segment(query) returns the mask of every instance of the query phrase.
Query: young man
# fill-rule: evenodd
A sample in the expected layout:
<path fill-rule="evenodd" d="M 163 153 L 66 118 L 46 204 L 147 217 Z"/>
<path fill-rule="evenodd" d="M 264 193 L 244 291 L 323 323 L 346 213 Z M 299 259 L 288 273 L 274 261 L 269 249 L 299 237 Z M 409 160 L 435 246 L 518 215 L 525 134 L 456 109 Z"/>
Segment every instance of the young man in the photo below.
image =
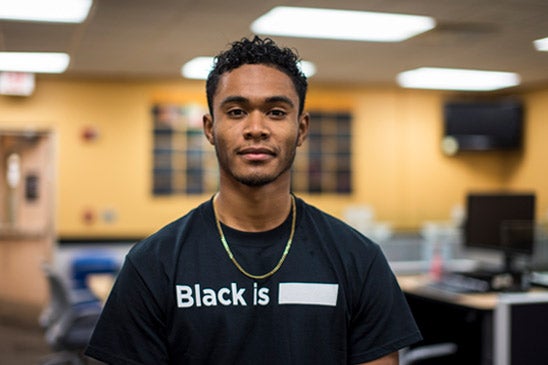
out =
<path fill-rule="evenodd" d="M 87 355 L 112 364 L 397 364 L 397 350 L 421 339 L 401 291 L 379 247 L 340 221 L 305 203 L 290 193 L 290 170 L 297 148 L 306 138 L 310 119 L 304 108 L 307 81 L 299 69 L 297 56 L 289 49 L 280 49 L 272 40 L 256 38 L 233 43 L 230 49 L 220 54 L 207 82 L 207 94 L 210 113 L 203 118 L 204 135 L 215 148 L 220 170 L 219 192 L 208 201 L 136 245 L 127 256 L 87 349 Z"/>

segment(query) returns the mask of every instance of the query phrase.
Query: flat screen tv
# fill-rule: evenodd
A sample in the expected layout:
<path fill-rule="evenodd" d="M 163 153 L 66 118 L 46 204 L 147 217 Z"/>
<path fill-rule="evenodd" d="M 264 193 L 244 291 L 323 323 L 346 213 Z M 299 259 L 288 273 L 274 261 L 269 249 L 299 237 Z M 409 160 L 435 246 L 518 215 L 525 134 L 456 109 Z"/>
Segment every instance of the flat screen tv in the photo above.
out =
<path fill-rule="evenodd" d="M 447 153 L 455 153 L 459 151 L 518 150 L 522 148 L 523 130 L 523 105 L 516 101 L 465 101 L 455 101 L 444 104 L 444 117 L 443 122 L 444 132 L 443 146 Z"/>

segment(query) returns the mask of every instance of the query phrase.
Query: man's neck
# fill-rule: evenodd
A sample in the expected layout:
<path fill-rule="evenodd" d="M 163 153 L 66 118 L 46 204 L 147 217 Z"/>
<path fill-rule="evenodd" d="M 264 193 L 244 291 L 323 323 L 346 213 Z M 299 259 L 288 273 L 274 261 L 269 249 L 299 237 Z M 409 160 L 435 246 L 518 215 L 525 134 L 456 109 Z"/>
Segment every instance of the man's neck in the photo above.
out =
<path fill-rule="evenodd" d="M 258 232 L 272 229 L 282 224 L 289 214 L 291 210 L 291 201 L 289 187 L 277 188 L 270 186 L 262 187 L 247 187 L 236 189 L 221 188 L 219 192 L 214 199 L 214 203 L 221 222 L 229 227 L 243 231 Z"/>

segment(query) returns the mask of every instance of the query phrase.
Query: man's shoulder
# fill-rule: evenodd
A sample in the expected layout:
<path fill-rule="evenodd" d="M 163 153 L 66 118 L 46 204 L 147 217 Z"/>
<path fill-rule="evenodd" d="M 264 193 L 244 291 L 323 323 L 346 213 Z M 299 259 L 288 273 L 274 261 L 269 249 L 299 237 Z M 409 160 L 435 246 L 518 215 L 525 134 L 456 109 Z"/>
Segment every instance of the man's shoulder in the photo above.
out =
<path fill-rule="evenodd" d="M 192 209 L 182 216 L 172 221 L 139 242 L 134 246 L 130 252 L 130 256 L 145 256 L 153 254 L 157 255 L 165 252 L 172 253 L 179 246 L 184 243 L 186 237 L 194 232 L 203 232 L 205 228 L 203 226 L 206 224 L 203 218 L 207 213 L 208 206 L 210 206 L 210 201 L 207 201 Z"/>

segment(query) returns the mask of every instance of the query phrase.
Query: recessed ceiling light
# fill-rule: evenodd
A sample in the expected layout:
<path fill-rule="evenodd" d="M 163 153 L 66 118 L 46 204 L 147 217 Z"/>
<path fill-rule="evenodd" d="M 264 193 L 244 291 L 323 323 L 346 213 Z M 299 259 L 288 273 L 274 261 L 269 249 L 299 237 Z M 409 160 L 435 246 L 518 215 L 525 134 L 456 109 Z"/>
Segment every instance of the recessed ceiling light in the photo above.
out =
<path fill-rule="evenodd" d="M 361 41 L 390 42 L 401 41 L 431 29 L 435 27 L 435 21 L 431 17 L 402 14 L 382 13 L 329 9 L 292 7 L 279 6 L 274 8 L 254 21 L 251 26 L 251 30 L 257 34 L 262 34 L 295 37 L 335 39 Z"/>
<path fill-rule="evenodd" d="M 70 61 L 70 57 L 66 53 L 43 52 L 0 52 L 0 71 L 26 72 L 39 73 L 61 73 L 65 71 L 68 66 Z"/>
<path fill-rule="evenodd" d="M 536 50 L 541 51 L 548 51 L 548 37 L 540 39 L 538 39 L 533 42 L 536 49 Z"/>
<path fill-rule="evenodd" d="M 480 70 L 425 67 L 399 73 L 397 80 L 400 86 L 408 88 L 451 90 L 474 91 L 490 91 L 519 85 L 520 79 L 519 74 L 508 72 L 486 71 Z"/>
<path fill-rule="evenodd" d="M 213 57 L 197 57 L 182 65 L 181 72 L 184 77 L 191 79 L 198 79 L 205 80 L 208 76 L 214 65 L 214 61 L 215 61 Z M 315 66 L 312 62 L 306 61 L 301 61 L 299 65 L 303 73 L 308 77 L 310 77 L 315 74 L 316 70 Z"/>
<path fill-rule="evenodd" d="M 83 22 L 86 18 L 92 5 L 92 0 L 2 0 L 0 3 L 0 19 L 46 22 L 54 22 L 77 23 Z"/>

